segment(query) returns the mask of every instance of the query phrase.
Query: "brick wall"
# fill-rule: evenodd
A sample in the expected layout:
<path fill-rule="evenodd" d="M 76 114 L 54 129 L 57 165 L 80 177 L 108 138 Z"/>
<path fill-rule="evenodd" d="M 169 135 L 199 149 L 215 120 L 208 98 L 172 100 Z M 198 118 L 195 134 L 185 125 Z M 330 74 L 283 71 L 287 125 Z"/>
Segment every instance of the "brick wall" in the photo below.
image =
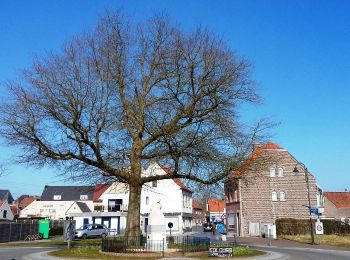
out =
<path fill-rule="evenodd" d="M 264 224 L 274 224 L 276 219 L 281 218 L 309 218 L 307 187 L 303 167 L 297 164 L 296 160 L 285 150 L 266 150 L 258 160 L 262 160 L 243 174 L 240 183 L 240 192 L 241 196 L 240 201 L 241 231 L 243 236 L 249 236 L 249 222 L 259 223 L 260 229 L 260 236 L 263 232 Z M 316 197 L 317 191 L 315 178 L 309 173 L 309 180 L 311 207 L 316 207 L 317 201 Z M 283 177 L 270 177 L 270 167 L 279 168 L 283 168 Z M 239 203 L 232 203 L 228 202 L 227 205 L 228 212 L 237 210 Z M 277 201 L 272 201 L 272 191 L 277 192 Z M 285 192 L 285 201 L 280 201 L 280 192 Z M 296 165 L 300 173 L 294 173 L 293 170 Z M 235 189 L 231 190 L 227 187 L 224 187 L 232 193 Z"/>

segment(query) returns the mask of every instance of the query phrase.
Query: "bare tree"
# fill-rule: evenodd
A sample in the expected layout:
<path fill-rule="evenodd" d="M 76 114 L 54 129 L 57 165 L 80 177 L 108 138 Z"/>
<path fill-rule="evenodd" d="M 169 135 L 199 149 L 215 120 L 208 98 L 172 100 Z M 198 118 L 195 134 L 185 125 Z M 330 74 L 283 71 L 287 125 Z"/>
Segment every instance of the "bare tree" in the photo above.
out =
<path fill-rule="evenodd" d="M 250 63 L 240 58 L 216 35 L 201 28 L 186 32 L 162 16 L 156 16 L 141 24 L 134 24 L 120 13 L 110 13 L 100 18 L 95 29 L 78 36 L 67 42 L 59 53 L 50 53 L 34 59 L 32 66 L 22 73 L 19 80 L 9 83 L 10 95 L 1 107 L 2 134 L 11 145 L 21 147 L 20 162 L 42 165 L 52 164 L 64 168 L 74 177 L 104 176 L 129 185 L 129 201 L 126 231 L 128 235 L 140 235 L 140 198 L 142 185 L 150 181 L 174 178 L 183 178 L 204 184 L 216 183 L 235 170 L 245 156 L 249 146 L 256 137 L 260 127 L 248 129 L 238 121 L 238 109 L 244 102 L 255 103 L 259 101 L 250 74 Z M 142 167 L 152 160 L 157 160 L 171 168 L 172 173 L 160 176 L 141 176 Z"/>

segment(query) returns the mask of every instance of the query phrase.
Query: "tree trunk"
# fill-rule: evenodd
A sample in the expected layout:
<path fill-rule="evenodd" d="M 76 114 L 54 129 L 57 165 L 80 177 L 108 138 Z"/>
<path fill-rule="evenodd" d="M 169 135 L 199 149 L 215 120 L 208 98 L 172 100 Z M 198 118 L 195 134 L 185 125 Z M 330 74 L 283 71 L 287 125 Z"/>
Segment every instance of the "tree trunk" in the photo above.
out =
<path fill-rule="evenodd" d="M 142 235 L 141 234 L 140 223 L 140 211 L 141 195 L 141 191 L 142 185 L 136 184 L 130 184 L 129 187 L 129 202 L 127 218 L 126 234 L 125 235 L 129 237 L 133 237 Z"/>

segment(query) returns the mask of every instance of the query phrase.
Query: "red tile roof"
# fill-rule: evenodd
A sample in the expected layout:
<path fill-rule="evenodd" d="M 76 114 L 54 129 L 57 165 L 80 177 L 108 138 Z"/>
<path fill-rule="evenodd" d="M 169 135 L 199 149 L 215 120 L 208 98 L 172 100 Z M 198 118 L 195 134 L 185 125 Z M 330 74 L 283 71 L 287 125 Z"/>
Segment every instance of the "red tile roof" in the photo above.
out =
<path fill-rule="evenodd" d="M 329 200 L 338 208 L 350 208 L 350 192 L 324 192 L 324 196 Z"/>
<path fill-rule="evenodd" d="M 112 185 L 110 184 L 96 184 L 93 195 L 93 202 L 100 202 L 101 200 L 100 198 L 103 193 Z"/>
<path fill-rule="evenodd" d="M 224 200 L 210 199 L 208 201 L 208 211 L 211 212 L 222 212 L 223 214 L 225 206 L 225 202 Z"/>
<path fill-rule="evenodd" d="M 11 204 L 13 205 L 9 205 L 12 212 L 14 216 L 18 215 L 19 213 L 19 208 L 15 205 Z"/>
<path fill-rule="evenodd" d="M 178 178 L 173 178 L 172 180 L 182 189 L 187 191 L 192 192 L 186 185 L 182 183 L 182 181 Z M 164 170 L 167 174 L 172 174 L 171 170 L 168 168 L 161 165 L 159 165 L 163 171 Z"/>
<path fill-rule="evenodd" d="M 285 149 L 271 142 L 267 142 L 267 143 L 257 147 L 242 164 L 239 169 L 232 173 L 231 176 L 232 177 L 236 177 L 242 175 L 242 174 L 245 170 L 246 167 L 248 167 L 252 160 L 262 153 L 267 150 L 281 150 Z"/>
<path fill-rule="evenodd" d="M 26 207 L 34 201 L 38 199 L 40 197 L 35 196 L 31 196 L 29 197 L 24 198 L 19 202 L 18 206 L 20 209 L 24 209 Z"/>
<path fill-rule="evenodd" d="M 203 208 L 201 204 L 197 201 L 196 200 L 192 200 L 192 208 L 198 209 L 202 209 Z"/>

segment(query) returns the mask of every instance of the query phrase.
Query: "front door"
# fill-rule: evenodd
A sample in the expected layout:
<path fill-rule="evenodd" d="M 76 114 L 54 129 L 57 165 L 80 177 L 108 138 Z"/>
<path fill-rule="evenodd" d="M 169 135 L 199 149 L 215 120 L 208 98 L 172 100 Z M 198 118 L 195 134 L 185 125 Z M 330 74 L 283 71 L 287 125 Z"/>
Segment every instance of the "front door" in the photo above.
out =
<path fill-rule="evenodd" d="M 145 218 L 145 222 L 144 229 L 145 233 L 147 233 L 148 219 L 149 218 Z"/>
<path fill-rule="evenodd" d="M 111 218 L 109 217 L 102 217 L 102 224 L 108 226 L 106 227 L 111 228 Z"/>
<path fill-rule="evenodd" d="M 84 218 L 83 221 L 83 225 L 85 225 L 89 224 L 89 219 L 88 218 Z"/>

